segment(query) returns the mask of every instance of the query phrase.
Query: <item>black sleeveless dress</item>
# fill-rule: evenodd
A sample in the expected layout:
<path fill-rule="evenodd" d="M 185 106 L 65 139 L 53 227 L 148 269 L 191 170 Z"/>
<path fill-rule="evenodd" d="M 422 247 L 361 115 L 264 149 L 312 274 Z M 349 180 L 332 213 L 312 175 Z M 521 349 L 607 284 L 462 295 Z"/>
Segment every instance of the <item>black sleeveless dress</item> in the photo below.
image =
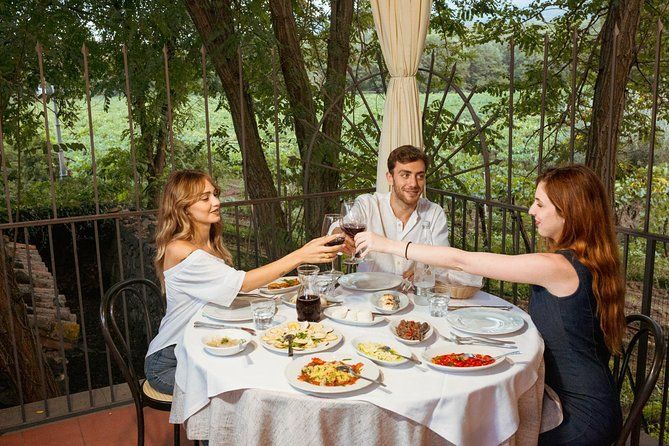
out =
<path fill-rule="evenodd" d="M 610 353 L 606 347 L 597 314 L 597 305 L 592 289 L 592 277 L 590 272 L 576 257 L 572 251 L 557 251 L 570 261 L 579 278 L 579 286 L 573 294 L 565 297 L 556 297 L 542 287 L 534 285 L 529 306 L 529 314 L 545 342 L 544 356 L 546 373 L 545 381 L 559 396 L 563 406 L 564 420 L 561 425 L 540 435 L 539 445 L 585 445 L 592 446 L 613 444 L 623 424 L 619 398 L 609 366 Z"/>

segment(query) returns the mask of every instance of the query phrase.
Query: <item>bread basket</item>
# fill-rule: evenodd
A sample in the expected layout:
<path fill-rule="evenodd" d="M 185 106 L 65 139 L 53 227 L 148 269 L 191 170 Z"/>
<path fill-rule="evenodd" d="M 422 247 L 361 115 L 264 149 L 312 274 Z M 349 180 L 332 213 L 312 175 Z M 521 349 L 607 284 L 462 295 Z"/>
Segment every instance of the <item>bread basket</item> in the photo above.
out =
<path fill-rule="evenodd" d="M 436 293 L 449 293 L 452 299 L 467 299 L 473 296 L 473 295 L 482 288 L 479 286 L 463 285 L 449 282 L 442 279 L 436 281 L 434 289 Z"/>

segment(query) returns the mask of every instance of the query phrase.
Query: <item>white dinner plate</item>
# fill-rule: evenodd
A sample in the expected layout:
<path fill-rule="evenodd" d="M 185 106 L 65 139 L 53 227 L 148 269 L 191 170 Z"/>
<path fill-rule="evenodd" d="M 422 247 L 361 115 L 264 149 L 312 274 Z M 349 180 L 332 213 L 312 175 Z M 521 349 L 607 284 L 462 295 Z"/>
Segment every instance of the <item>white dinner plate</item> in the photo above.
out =
<path fill-rule="evenodd" d="M 333 314 L 336 310 L 341 308 L 341 306 L 331 306 L 323 310 L 323 314 L 334 321 L 344 324 L 348 325 L 357 326 L 372 326 L 380 323 L 386 320 L 384 317 L 376 315 L 372 315 L 372 322 L 354 321 L 346 319 L 339 318 L 334 316 Z M 350 308 L 349 310 L 360 310 L 361 308 Z M 363 308 L 361 309 L 366 310 L 368 308 Z"/>
<path fill-rule="evenodd" d="M 391 361 L 380 359 L 364 352 L 357 346 L 362 343 L 378 343 L 389 347 L 399 354 L 404 356 L 411 357 L 411 351 L 406 347 L 398 343 L 390 337 L 365 335 L 354 338 L 351 343 L 356 350 L 358 354 L 367 358 L 378 364 L 386 366 L 396 366 L 408 362 L 408 360 L 404 358 L 399 358 L 399 361 Z"/>
<path fill-rule="evenodd" d="M 285 375 L 289 384 L 297 389 L 310 393 L 323 394 L 332 394 L 345 393 L 360 390 L 374 383 L 360 378 L 354 384 L 343 386 L 321 386 L 312 384 L 298 379 L 301 373 L 302 368 L 312 361 L 312 357 L 317 357 L 325 361 L 351 359 L 342 362 L 352 365 L 358 363 L 362 363 L 363 367 L 360 374 L 370 379 L 377 380 L 380 374 L 380 369 L 372 362 L 364 358 L 354 357 L 341 353 L 322 353 L 315 356 L 306 356 L 297 358 L 288 364 L 285 370 Z"/>
<path fill-rule="evenodd" d="M 407 295 L 398 291 L 389 290 L 377 292 L 370 296 L 369 301 L 372 306 L 379 312 L 387 314 L 393 314 L 398 312 L 404 309 L 408 306 L 410 301 Z M 379 298 L 386 294 L 391 294 L 397 296 L 399 299 L 399 307 L 394 310 L 390 310 L 384 309 L 378 305 Z"/>
<path fill-rule="evenodd" d="M 309 349 L 301 349 L 293 348 L 294 355 L 306 355 L 310 354 L 324 351 L 329 349 L 335 346 L 340 343 L 344 336 L 338 331 L 334 329 L 331 329 L 333 334 L 337 336 L 336 340 L 322 342 L 317 345 L 313 348 Z M 273 352 L 287 355 L 288 349 L 276 347 L 262 339 L 262 335 L 260 338 L 260 344 L 268 350 Z M 280 328 L 284 325 L 280 325 L 282 326 L 272 328 Z"/>
<path fill-rule="evenodd" d="M 395 288 L 402 284 L 402 277 L 394 274 L 379 272 L 359 272 L 345 275 L 339 278 L 339 284 L 345 288 L 357 291 L 377 291 Z"/>
<path fill-rule="evenodd" d="M 389 329 L 393 336 L 398 340 L 403 343 L 411 345 L 416 344 L 423 342 L 431 337 L 434 331 L 432 324 L 425 320 L 411 316 L 408 316 L 404 318 L 400 318 L 392 319 L 389 325 Z M 424 335 L 422 340 L 411 340 L 402 338 L 397 335 L 396 330 L 397 327 L 402 320 L 413 321 L 422 323 L 424 322 L 428 324 L 429 328 L 427 332 Z"/>
<path fill-rule="evenodd" d="M 493 363 L 481 366 L 467 367 L 459 367 L 445 366 L 433 363 L 431 359 L 436 356 L 454 353 L 460 353 L 483 354 L 489 355 L 493 357 L 505 353 L 500 349 L 496 349 L 493 347 L 487 347 L 471 345 L 457 345 L 453 346 L 449 345 L 440 345 L 427 349 L 422 353 L 423 359 L 434 369 L 448 372 L 463 373 L 474 372 L 488 369 L 497 366 L 505 361 L 505 357 L 497 359 Z"/>
<path fill-rule="evenodd" d="M 518 315 L 511 312 L 487 308 L 466 308 L 448 312 L 447 319 L 451 326 L 456 329 L 466 333 L 484 335 L 498 335 L 511 333 L 520 330 L 524 325 L 524 319 Z"/>
<path fill-rule="evenodd" d="M 202 314 L 207 317 L 218 321 L 229 322 L 234 322 L 251 320 L 253 319 L 252 312 L 249 301 L 255 298 L 238 296 L 228 308 L 221 305 L 210 302 L 205 305 L 203 309 Z"/>
<path fill-rule="evenodd" d="M 270 294 L 274 295 L 287 293 L 299 289 L 300 284 L 292 286 L 283 288 L 275 289 L 269 289 L 267 286 L 259 288 L 261 293 Z M 284 276 L 272 282 L 272 283 L 276 282 L 280 282 L 285 279 L 298 279 L 298 276 Z"/>

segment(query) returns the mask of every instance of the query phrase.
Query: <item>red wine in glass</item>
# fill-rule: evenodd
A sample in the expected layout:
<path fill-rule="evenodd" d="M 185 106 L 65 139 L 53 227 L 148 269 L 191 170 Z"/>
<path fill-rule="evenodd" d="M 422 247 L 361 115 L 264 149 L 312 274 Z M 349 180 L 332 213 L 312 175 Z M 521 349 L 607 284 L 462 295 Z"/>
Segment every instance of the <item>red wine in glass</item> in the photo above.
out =
<path fill-rule="evenodd" d="M 321 306 L 320 297 L 317 295 L 306 294 L 304 295 L 298 296 L 296 303 L 297 317 L 298 321 L 318 322 L 321 317 Z"/>
<path fill-rule="evenodd" d="M 342 224 L 342 229 L 349 237 L 354 238 L 357 233 L 363 232 L 367 229 L 365 224 L 352 223 L 348 223 L 343 225 Z"/>
<path fill-rule="evenodd" d="M 366 225 L 358 223 L 347 223 L 342 225 L 342 229 L 347 235 L 353 239 L 357 233 L 364 232 L 366 229 Z M 360 257 L 357 251 L 352 258 L 357 262 L 359 262 Z"/>

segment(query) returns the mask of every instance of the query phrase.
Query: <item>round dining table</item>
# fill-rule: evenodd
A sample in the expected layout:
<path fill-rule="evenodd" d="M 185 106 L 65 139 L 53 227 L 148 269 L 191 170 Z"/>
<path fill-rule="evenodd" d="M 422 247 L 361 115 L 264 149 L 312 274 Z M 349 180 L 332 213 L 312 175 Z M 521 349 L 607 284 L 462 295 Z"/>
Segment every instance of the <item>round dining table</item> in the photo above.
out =
<path fill-rule="evenodd" d="M 411 302 L 408 307 L 373 326 L 352 326 L 324 318 L 321 322 L 342 334 L 343 340 L 327 350 L 347 358 L 360 358 L 350 340 L 362 336 L 392 336 L 389 327 L 392 320 L 418 318 L 429 322 L 434 329 L 430 337 L 417 344 L 406 346 L 423 364 L 405 363 L 398 366 L 379 366 L 385 387 L 373 384 L 353 392 L 325 395 L 305 393 L 291 386 L 285 375 L 285 368 L 299 356 L 289 357 L 286 352 L 271 351 L 263 346 L 260 331 L 245 350 L 233 356 L 220 357 L 212 355 L 203 349 L 203 338 L 216 333 L 216 329 L 194 328 L 194 321 L 220 322 L 206 317 L 200 312 L 193 317 L 175 351 L 177 359 L 176 383 L 170 419 L 170 423 L 185 423 L 189 439 L 208 439 L 210 445 L 282 445 L 297 444 L 320 445 L 380 444 L 387 445 L 500 445 L 536 444 L 539 433 L 544 389 L 543 342 L 529 315 L 513 305 L 508 311 L 521 317 L 525 321 L 521 329 L 498 338 L 514 342 L 520 354 L 507 357 L 502 363 L 486 370 L 452 373 L 429 367 L 423 357 L 426 350 L 436 346 L 456 346 L 449 341 L 456 334 L 467 335 L 454 329 L 445 317 L 431 317 L 427 306 L 415 305 L 410 294 Z M 487 293 L 480 291 L 468 300 L 451 300 L 449 314 L 460 311 L 452 306 L 509 305 L 506 301 Z M 340 287 L 336 291 L 346 307 L 370 309 L 369 293 Z M 274 323 L 296 320 L 296 309 L 281 302 Z M 510 351 L 482 345 L 488 353 L 502 353 Z M 253 327 L 252 321 L 224 323 L 230 325 Z"/>

